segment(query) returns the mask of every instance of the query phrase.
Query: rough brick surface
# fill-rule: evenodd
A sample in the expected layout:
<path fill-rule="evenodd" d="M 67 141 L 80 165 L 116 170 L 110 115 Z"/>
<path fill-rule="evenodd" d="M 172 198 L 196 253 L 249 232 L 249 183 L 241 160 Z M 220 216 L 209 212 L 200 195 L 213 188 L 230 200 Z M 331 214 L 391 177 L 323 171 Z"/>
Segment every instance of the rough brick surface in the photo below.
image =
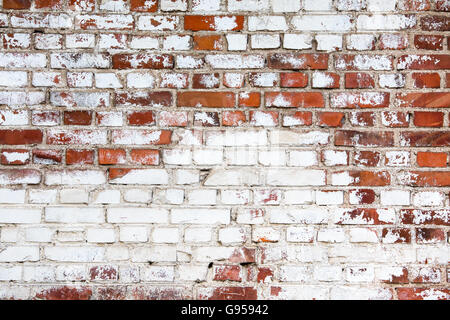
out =
<path fill-rule="evenodd" d="M 450 33 L 449 0 L 99 0 L 4 0 L 0 2 L 0 299 L 431 299 L 450 299 L 448 271 L 450 240 Z"/>

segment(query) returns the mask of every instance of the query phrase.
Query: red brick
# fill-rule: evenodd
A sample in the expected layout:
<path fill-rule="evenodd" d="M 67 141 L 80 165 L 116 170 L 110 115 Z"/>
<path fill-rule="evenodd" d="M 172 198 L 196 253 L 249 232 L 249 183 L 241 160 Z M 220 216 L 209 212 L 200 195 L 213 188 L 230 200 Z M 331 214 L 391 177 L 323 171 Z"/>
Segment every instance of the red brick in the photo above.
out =
<path fill-rule="evenodd" d="M 410 171 L 404 173 L 407 174 L 399 179 L 400 184 L 409 186 L 418 187 L 450 187 L 450 171 Z"/>
<path fill-rule="evenodd" d="M 269 56 L 269 67 L 273 69 L 287 69 L 298 70 L 313 69 L 324 70 L 328 69 L 328 62 L 329 54 L 287 54 L 277 53 Z"/>
<path fill-rule="evenodd" d="M 238 103 L 240 107 L 259 107 L 261 104 L 261 94 L 258 92 L 241 92 L 239 95 L 238 99 Z"/>
<path fill-rule="evenodd" d="M 417 228 L 416 231 L 416 237 L 417 243 L 439 243 L 445 241 L 445 235 L 444 230 L 436 228 Z"/>
<path fill-rule="evenodd" d="M 345 88 L 350 89 L 371 89 L 375 87 L 375 81 L 372 75 L 371 75 L 367 73 L 346 73 L 345 76 Z"/>
<path fill-rule="evenodd" d="M 207 127 L 220 126 L 219 116 L 219 112 L 195 112 L 194 115 L 194 126 L 198 126 L 196 125 Z"/>
<path fill-rule="evenodd" d="M 421 25 L 421 29 L 425 31 L 450 31 L 450 18 L 444 15 L 440 16 L 434 15 L 432 16 L 426 16 L 421 18 L 420 21 Z"/>
<path fill-rule="evenodd" d="M 240 282 L 242 281 L 241 268 L 240 266 L 236 265 L 225 265 L 221 266 L 215 266 L 214 269 L 214 276 L 213 280 L 218 281 L 235 281 Z"/>
<path fill-rule="evenodd" d="M 57 10 L 62 8 L 63 4 L 63 1 L 61 0 L 35 0 L 35 8 L 38 9 L 53 9 Z"/>
<path fill-rule="evenodd" d="M 132 162 L 136 164 L 149 165 L 159 165 L 159 161 L 160 157 L 159 154 L 159 150 L 149 149 L 135 149 L 131 150 L 130 155 Z"/>
<path fill-rule="evenodd" d="M 153 112 L 151 111 L 136 111 L 132 112 L 128 112 L 127 117 L 129 125 L 140 126 L 145 126 L 154 125 L 155 123 L 155 117 Z"/>
<path fill-rule="evenodd" d="M 325 102 L 322 93 L 316 92 L 265 92 L 265 103 L 266 107 L 283 107 L 291 108 L 289 107 L 304 108 L 313 108 L 315 107 L 322 108 L 325 106 Z"/>
<path fill-rule="evenodd" d="M 92 293 L 92 289 L 88 287 L 77 287 L 61 286 L 52 287 L 41 291 L 36 294 L 35 299 L 48 300 L 90 300 Z"/>
<path fill-rule="evenodd" d="M 430 108 L 446 108 L 450 107 L 450 93 L 444 92 L 434 92 L 422 93 L 416 92 L 414 93 L 398 93 L 396 97 L 397 102 L 400 107 L 407 107 Z"/>
<path fill-rule="evenodd" d="M 308 75 L 307 75 L 303 73 L 298 73 L 295 72 L 291 73 L 280 73 L 280 85 L 281 87 L 292 88 L 303 88 L 307 86 L 308 84 Z"/>
<path fill-rule="evenodd" d="M 416 225 L 445 225 L 450 226 L 450 209 L 436 210 L 432 210 L 410 209 L 401 209 L 400 212 L 400 222 L 407 225 L 411 224 Z"/>
<path fill-rule="evenodd" d="M 359 151 L 354 153 L 354 161 L 355 165 L 359 166 L 368 167 L 376 167 L 380 165 L 381 158 L 381 154 L 379 152 L 373 151 Z"/>
<path fill-rule="evenodd" d="M 224 111 L 222 114 L 222 125 L 225 126 L 240 126 L 245 123 L 246 123 L 246 116 L 244 112 L 240 111 Z"/>
<path fill-rule="evenodd" d="M 382 118 L 382 124 L 387 127 L 394 128 L 400 128 L 409 127 L 409 114 L 405 112 L 387 111 L 386 111 L 381 114 Z"/>
<path fill-rule="evenodd" d="M 164 54 L 150 54 L 140 53 L 138 54 L 116 54 L 112 56 L 112 61 L 113 69 L 172 69 L 174 66 L 174 59 L 172 55 Z"/>
<path fill-rule="evenodd" d="M 90 125 L 92 120 L 92 112 L 90 111 L 65 111 L 64 114 L 64 124 L 67 125 Z"/>
<path fill-rule="evenodd" d="M 299 111 L 294 113 L 285 115 L 284 118 L 283 122 L 283 126 L 294 126 L 298 125 L 305 126 L 310 126 L 312 123 L 312 112 L 305 112 Z"/>
<path fill-rule="evenodd" d="M 377 147 L 386 147 L 394 145 L 394 136 L 393 132 L 387 132 L 379 131 L 375 132 L 363 131 L 340 130 L 335 132 L 335 146 L 354 146 Z"/>
<path fill-rule="evenodd" d="M 406 228 L 384 228 L 382 231 L 382 236 L 383 242 L 392 243 L 411 243 L 411 230 Z"/>
<path fill-rule="evenodd" d="M 353 177 L 353 182 L 350 182 L 349 186 L 386 186 L 390 185 L 391 179 L 390 174 L 386 171 L 380 171 L 376 172 L 372 171 L 362 171 L 353 170 L 349 171 L 337 172 L 340 173 L 346 172 L 352 179 Z"/>
<path fill-rule="evenodd" d="M 417 88 L 440 88 L 440 75 L 437 73 L 412 73 L 412 78 L 414 82 L 414 87 Z"/>
<path fill-rule="evenodd" d="M 158 8 L 158 3 L 157 1 L 137 0 L 130 0 L 130 9 L 131 11 L 140 12 L 156 12 Z"/>
<path fill-rule="evenodd" d="M 66 164 L 69 165 L 79 165 L 90 164 L 94 164 L 95 152 L 92 150 L 78 150 L 70 149 L 66 151 Z"/>
<path fill-rule="evenodd" d="M 376 118 L 376 114 L 373 112 L 352 112 L 349 117 L 349 120 L 352 125 L 352 126 L 367 127 L 371 127 L 375 125 Z"/>
<path fill-rule="evenodd" d="M 126 154 L 125 150 L 121 149 L 99 149 L 98 152 L 99 164 L 101 165 L 105 165 L 122 164 L 126 162 Z"/>
<path fill-rule="evenodd" d="M 117 268 L 113 266 L 109 266 L 105 265 L 106 266 L 95 266 L 90 268 L 89 271 L 90 279 L 91 281 L 106 280 L 117 280 L 118 278 L 118 270 Z"/>
<path fill-rule="evenodd" d="M 396 288 L 397 294 L 399 300 L 426 300 L 429 298 L 434 298 L 438 300 L 450 300 L 450 289 L 440 288 Z"/>
<path fill-rule="evenodd" d="M 424 55 L 404 55 L 399 57 L 397 67 L 400 70 L 408 69 L 413 70 L 429 70 L 450 69 L 450 55 L 444 55 L 426 54 Z"/>
<path fill-rule="evenodd" d="M 376 200 L 376 195 L 374 190 L 370 189 L 353 189 L 355 190 L 350 190 L 349 193 L 354 194 L 357 199 L 359 200 L 357 204 L 373 204 Z"/>
<path fill-rule="evenodd" d="M 39 164 L 60 164 L 62 161 L 62 150 L 50 150 L 38 149 L 34 149 L 32 152 L 33 158 L 33 162 Z"/>
<path fill-rule="evenodd" d="M 417 155 L 417 164 L 421 167 L 446 167 L 447 165 L 447 154 L 442 152 L 418 152 Z"/>
<path fill-rule="evenodd" d="M 421 112 L 418 111 L 414 112 L 414 125 L 418 127 L 439 127 L 443 126 L 444 118 L 444 113 L 442 112 Z"/>
<path fill-rule="evenodd" d="M 374 92 L 354 93 L 349 93 L 345 92 L 331 95 L 331 106 L 334 108 L 352 108 L 350 109 L 359 108 L 385 108 L 389 107 L 389 102 L 390 94 L 385 92 Z"/>
<path fill-rule="evenodd" d="M 220 75 L 217 73 L 212 74 L 208 74 L 204 73 L 206 74 L 194 74 L 193 77 L 192 84 L 192 88 L 197 89 L 204 89 L 219 88 L 220 84 Z"/>
<path fill-rule="evenodd" d="M 351 208 L 346 210 L 340 219 L 337 219 L 335 223 L 338 224 L 363 224 L 378 225 L 382 225 L 391 224 L 391 222 L 387 222 L 381 219 L 382 215 L 380 216 L 379 211 L 384 209 L 364 208 Z M 361 223 L 361 221 L 365 221 L 365 223 Z"/>
<path fill-rule="evenodd" d="M 214 92 L 196 91 L 191 92 L 177 92 L 177 106 L 182 107 L 220 107 L 229 108 L 235 106 L 235 94 L 231 92 Z"/>
<path fill-rule="evenodd" d="M 31 0 L 3 0 L 3 9 L 12 9 L 17 10 L 26 9 L 30 9 L 31 5 Z"/>
<path fill-rule="evenodd" d="M 406 131 L 400 133 L 400 140 L 402 146 L 425 147 L 441 147 L 450 146 L 450 132 L 446 131 L 433 131 L 435 132 L 427 131 Z"/>
<path fill-rule="evenodd" d="M 158 92 L 153 91 L 151 92 L 124 92 L 116 93 L 115 98 L 115 104 L 118 105 L 131 106 L 131 105 L 147 107 L 159 107 L 161 106 L 166 107 L 170 107 L 172 104 L 172 96 L 171 92 L 165 91 Z"/>
<path fill-rule="evenodd" d="M 198 299 L 203 300 L 257 300 L 257 292 L 255 288 L 249 287 L 216 287 L 218 288 L 213 288 L 211 294 L 205 295 L 199 293 Z"/>
<path fill-rule="evenodd" d="M 43 135 L 42 130 L 32 129 L 25 130 L 0 130 L 0 144 L 9 145 L 18 145 L 35 144 L 42 143 Z"/>
<path fill-rule="evenodd" d="M 2 149 L 0 153 L 0 163 L 4 165 L 23 165 L 29 163 L 29 150 L 23 149 Z"/>
<path fill-rule="evenodd" d="M 224 46 L 222 37 L 219 35 L 194 35 L 193 42 L 194 40 L 194 50 L 222 50 Z"/>
<path fill-rule="evenodd" d="M 345 114 L 341 112 L 321 112 L 317 114 L 318 120 L 318 124 L 319 126 L 338 127 L 342 127 L 344 120 Z"/>
<path fill-rule="evenodd" d="M 443 50 L 443 42 L 444 38 L 443 36 L 435 35 L 415 35 L 414 40 L 414 44 L 417 49 L 430 50 Z"/>
<path fill-rule="evenodd" d="M 184 15 L 184 29 L 194 31 L 222 31 L 218 25 L 220 24 L 220 19 L 234 19 L 235 25 L 234 23 L 233 28 L 227 29 L 227 31 L 238 31 L 243 29 L 244 25 L 244 16 L 212 16 L 190 15 Z"/>

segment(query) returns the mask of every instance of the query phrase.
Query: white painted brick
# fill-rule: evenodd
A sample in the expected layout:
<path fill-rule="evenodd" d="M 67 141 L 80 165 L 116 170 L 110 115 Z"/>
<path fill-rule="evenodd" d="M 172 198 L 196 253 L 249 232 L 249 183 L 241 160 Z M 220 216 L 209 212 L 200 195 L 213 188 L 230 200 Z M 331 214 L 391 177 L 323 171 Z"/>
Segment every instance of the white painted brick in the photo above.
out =
<path fill-rule="evenodd" d="M 295 29 L 301 31 L 324 31 L 341 32 L 350 31 L 353 25 L 351 21 L 350 16 L 344 15 L 305 15 L 301 16 L 294 16 L 291 22 Z"/>
<path fill-rule="evenodd" d="M 16 262 L 35 261 L 39 261 L 39 246 L 8 246 L 3 249 L 0 253 L 0 262 Z"/>
<path fill-rule="evenodd" d="M 211 241 L 212 237 L 212 233 L 211 228 L 197 228 L 189 227 L 185 229 L 184 236 L 184 241 L 188 243 L 192 242 L 196 243 L 207 242 Z"/>
<path fill-rule="evenodd" d="M 107 208 L 107 222 L 112 223 L 168 223 L 168 212 L 166 209 L 156 208 L 146 208 L 124 207 L 119 208 Z"/>
<path fill-rule="evenodd" d="M 98 204 L 116 204 L 120 203 L 121 194 L 119 190 L 101 190 L 103 191 L 96 192 L 93 196 L 93 203 Z"/>
<path fill-rule="evenodd" d="M 45 210 L 45 222 L 71 223 L 102 223 L 105 219 L 104 214 L 104 210 L 101 208 L 75 207 L 46 207 Z"/>
<path fill-rule="evenodd" d="M 199 182 L 199 171 L 195 170 L 191 170 L 181 169 L 175 171 L 175 183 L 184 185 L 185 184 L 194 184 Z"/>
<path fill-rule="evenodd" d="M 115 241 L 115 233 L 114 229 L 108 228 L 91 228 L 87 230 L 86 238 L 87 237 L 87 242 L 98 243 L 114 243 Z"/>
<path fill-rule="evenodd" d="M 267 11 L 269 8 L 269 0 L 229 0 L 228 3 L 228 10 L 232 12 L 237 11 L 257 11 L 255 12 Z"/>
<path fill-rule="evenodd" d="M 326 51 L 328 52 L 342 50 L 343 44 L 342 36 L 338 35 L 325 35 L 319 34 L 321 35 L 316 35 L 315 38 L 317 42 L 317 50 L 322 51 Z"/>
<path fill-rule="evenodd" d="M 143 281 L 148 281 L 167 282 L 171 282 L 173 281 L 175 276 L 174 273 L 174 267 L 172 266 L 151 266 L 143 268 L 142 268 L 141 272 Z"/>
<path fill-rule="evenodd" d="M 285 17 L 281 16 L 250 16 L 248 19 L 248 27 L 249 31 L 285 31 L 289 29 L 286 23 Z"/>
<path fill-rule="evenodd" d="M 125 227 L 120 227 L 120 229 L 119 238 L 121 242 L 147 242 L 148 240 L 148 228 L 146 227 L 142 227 L 138 226 L 134 227 L 128 227 L 123 226 Z"/>
<path fill-rule="evenodd" d="M 177 243 L 179 240 L 179 233 L 178 228 L 155 228 L 152 233 L 152 236 L 151 241 L 155 243 Z"/>
<path fill-rule="evenodd" d="M 155 77 L 150 73 L 131 73 L 127 74 L 127 86 L 130 88 L 153 88 L 155 85 Z"/>
<path fill-rule="evenodd" d="M 360 51 L 365 50 L 373 50 L 375 47 L 375 43 L 376 39 L 374 35 L 368 34 L 355 34 L 347 36 L 347 49 L 352 50 L 356 50 Z"/>
<path fill-rule="evenodd" d="M 54 235 L 54 231 L 49 228 L 41 227 L 38 227 L 34 228 L 27 228 L 25 231 L 25 240 L 31 242 L 51 242 Z"/>
<path fill-rule="evenodd" d="M 81 281 L 86 280 L 86 270 L 85 266 L 81 265 L 59 265 L 61 266 L 57 266 L 55 271 L 56 275 L 56 280 L 61 281 Z"/>
<path fill-rule="evenodd" d="M 395 11 L 397 2 L 397 0 L 367 0 L 367 9 L 368 11 L 379 12 L 390 12 Z"/>
<path fill-rule="evenodd" d="M 26 86 L 28 81 L 27 76 L 27 72 L 21 71 L 0 71 L 0 87 L 4 86 L 9 87 L 22 87 Z"/>
<path fill-rule="evenodd" d="M 346 151 L 325 150 L 324 152 L 323 150 L 323 161 L 326 166 L 347 165 L 348 163 L 348 155 Z"/>
<path fill-rule="evenodd" d="M 193 0 L 192 5 L 192 10 L 195 12 L 199 11 L 202 12 L 219 11 L 220 9 L 220 5 L 221 1 L 219 0 Z"/>
<path fill-rule="evenodd" d="M 27 282 L 54 282 L 55 280 L 55 268 L 50 266 L 24 266 L 23 271 L 23 280 Z"/>
<path fill-rule="evenodd" d="M 11 242 L 13 243 L 18 241 L 19 235 L 19 231 L 17 228 L 13 228 L 3 227 L 0 230 L 0 241 L 3 242 Z"/>
<path fill-rule="evenodd" d="M 352 228 L 349 233 L 350 237 L 350 242 L 357 243 L 377 243 L 379 242 L 376 230 L 368 228 Z"/>
<path fill-rule="evenodd" d="M 226 149 L 225 152 L 225 159 L 226 163 L 230 165 L 243 166 L 247 166 L 256 165 L 257 161 L 257 151 L 255 150 L 241 149 Z"/>
<path fill-rule="evenodd" d="M 312 47 L 312 41 L 313 37 L 311 35 L 305 34 L 284 34 L 283 47 L 283 48 L 287 49 L 302 50 L 307 49 L 311 49 Z"/>
<path fill-rule="evenodd" d="M 0 281 L 17 281 L 22 279 L 22 266 L 0 266 Z"/>
<path fill-rule="evenodd" d="M 252 49 L 271 49 L 280 47 L 281 44 L 279 35 L 257 34 L 255 35 L 251 35 L 251 45 Z"/>
<path fill-rule="evenodd" d="M 180 265 L 178 268 L 178 273 L 180 280 L 201 282 L 206 280 L 208 270 L 207 266 L 187 265 Z"/>
<path fill-rule="evenodd" d="M 73 204 L 77 203 L 81 204 L 88 203 L 89 199 L 89 194 L 87 191 L 80 189 L 65 189 L 60 191 L 60 202 L 63 203 L 73 203 Z"/>
<path fill-rule="evenodd" d="M 104 260 L 104 255 L 105 249 L 102 247 L 97 247 L 91 246 L 87 247 L 67 246 L 55 246 L 51 247 L 44 247 L 44 254 L 46 258 L 52 261 L 77 262 L 99 262 Z"/>
<path fill-rule="evenodd" d="M 413 199 L 413 205 L 416 207 L 436 206 L 440 206 L 444 205 L 446 197 L 444 193 L 433 191 L 422 191 L 414 194 Z"/>
<path fill-rule="evenodd" d="M 291 166 L 308 167 L 312 166 L 316 166 L 318 163 L 317 155 L 316 152 L 312 151 L 291 151 L 290 153 L 289 151 L 289 156 L 288 165 Z"/>
<path fill-rule="evenodd" d="M 191 205 L 215 205 L 217 201 L 216 199 L 217 197 L 217 190 L 210 190 L 212 189 L 206 190 L 199 189 L 197 190 L 193 190 L 188 192 L 187 196 L 188 202 Z"/>
<path fill-rule="evenodd" d="M 162 12 L 163 11 L 186 11 L 187 9 L 187 0 L 161 0 L 160 4 Z"/>
<path fill-rule="evenodd" d="M 24 203 L 25 201 L 25 190 L 4 189 L 0 189 L 0 203 L 11 204 L 17 204 Z"/>
<path fill-rule="evenodd" d="M 223 151 L 220 149 L 197 149 L 193 151 L 193 162 L 199 165 L 213 165 L 222 164 L 223 160 Z"/>
<path fill-rule="evenodd" d="M 313 241 L 316 233 L 314 228 L 312 227 L 288 227 L 286 230 L 286 239 L 289 243 L 290 242 L 309 243 Z"/>
<path fill-rule="evenodd" d="M 325 185 L 325 172 L 321 170 L 308 170 L 286 169 L 269 169 L 267 172 L 267 176 L 266 181 L 268 185 L 275 186 L 316 186 Z"/>
<path fill-rule="evenodd" d="M 164 38 L 163 43 L 163 49 L 166 50 L 190 50 L 191 48 L 191 37 L 189 36 L 184 36 L 172 35 L 174 36 L 169 36 Z"/>
<path fill-rule="evenodd" d="M 171 223 L 178 224 L 230 224 L 230 211 L 226 209 L 171 209 Z"/>
<path fill-rule="evenodd" d="M 272 208 L 268 210 L 271 223 L 278 224 L 289 224 L 293 223 L 300 224 L 316 224 L 327 223 L 328 219 L 328 210 L 316 207 L 308 209 L 304 209 L 300 208 L 299 209 L 289 208 L 285 208 L 281 209 L 277 208 Z"/>
<path fill-rule="evenodd" d="M 249 203 L 250 195 L 250 191 L 248 190 L 222 190 L 221 193 L 221 202 L 224 204 L 234 205 L 238 205 L 239 204 L 244 205 Z"/>
<path fill-rule="evenodd" d="M 218 233 L 218 240 L 223 244 L 228 245 L 226 244 L 242 243 L 246 241 L 246 232 L 244 228 L 236 227 L 227 227 L 229 228 L 220 229 Z"/>
<path fill-rule="evenodd" d="M 334 229 L 329 228 L 327 229 L 320 229 L 317 235 L 317 241 L 319 242 L 336 243 L 340 243 L 345 241 L 345 234 L 343 229 L 334 228 Z"/>
<path fill-rule="evenodd" d="M 362 30 L 366 31 L 373 30 L 375 31 L 380 30 L 402 30 L 414 27 L 416 24 L 416 16 L 398 15 L 385 15 L 375 14 L 370 16 L 366 15 L 359 15 L 356 22 L 357 30 Z"/>
<path fill-rule="evenodd" d="M 231 51 L 245 51 L 247 48 L 247 35 L 239 34 L 227 34 L 226 37 L 228 45 L 228 50 Z"/>
<path fill-rule="evenodd" d="M 379 83 L 380 87 L 385 88 L 391 88 L 395 89 L 398 88 L 402 88 L 405 86 L 406 82 L 406 77 L 402 74 L 380 74 L 379 79 Z"/>
<path fill-rule="evenodd" d="M 271 0 L 271 6 L 272 8 L 275 13 L 294 12 L 298 12 L 301 8 L 301 0 Z"/>
<path fill-rule="evenodd" d="M 311 204 L 315 202 L 315 192 L 312 190 L 288 190 L 284 192 L 284 199 L 286 204 Z"/>
<path fill-rule="evenodd" d="M 192 163 L 192 153 L 190 150 L 178 149 L 173 149 L 169 150 L 163 150 L 163 160 L 165 164 L 174 165 L 188 165 Z"/>
<path fill-rule="evenodd" d="M 0 208 L 0 223 L 39 223 L 41 220 L 41 209 L 37 208 L 35 209 L 29 208 L 31 209 L 23 208 L 8 208 L 2 207 L 4 208 Z"/>
<path fill-rule="evenodd" d="M 318 266 L 314 267 L 313 276 L 315 280 L 322 281 L 326 282 L 339 281 L 342 279 L 343 270 L 342 267 L 338 266 L 333 266 L 329 265 L 331 266 Z"/>
<path fill-rule="evenodd" d="M 305 0 L 304 3 L 304 9 L 307 11 L 328 11 L 332 10 L 332 0 L 323 0 L 319 1 L 313 0 Z"/>
<path fill-rule="evenodd" d="M 344 200 L 344 195 L 343 191 L 325 191 L 317 190 L 315 194 L 316 196 L 316 204 L 319 205 L 336 205 L 343 204 Z"/>
<path fill-rule="evenodd" d="M 259 151 L 258 162 L 261 164 L 265 166 L 284 166 L 286 163 L 286 154 L 284 150 L 271 150 L 267 151 Z"/>

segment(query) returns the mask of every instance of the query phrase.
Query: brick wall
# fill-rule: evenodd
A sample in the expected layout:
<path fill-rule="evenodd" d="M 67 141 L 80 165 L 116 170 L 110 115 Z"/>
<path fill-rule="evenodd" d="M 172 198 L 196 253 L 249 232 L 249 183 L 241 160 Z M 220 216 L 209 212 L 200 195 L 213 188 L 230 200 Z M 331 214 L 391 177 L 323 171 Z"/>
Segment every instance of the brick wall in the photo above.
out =
<path fill-rule="evenodd" d="M 192 299 L 449 299 L 449 242 L 450 60 L 450 0 L 11 0 L 0 0 L 0 298 L 5 299 Z"/>

